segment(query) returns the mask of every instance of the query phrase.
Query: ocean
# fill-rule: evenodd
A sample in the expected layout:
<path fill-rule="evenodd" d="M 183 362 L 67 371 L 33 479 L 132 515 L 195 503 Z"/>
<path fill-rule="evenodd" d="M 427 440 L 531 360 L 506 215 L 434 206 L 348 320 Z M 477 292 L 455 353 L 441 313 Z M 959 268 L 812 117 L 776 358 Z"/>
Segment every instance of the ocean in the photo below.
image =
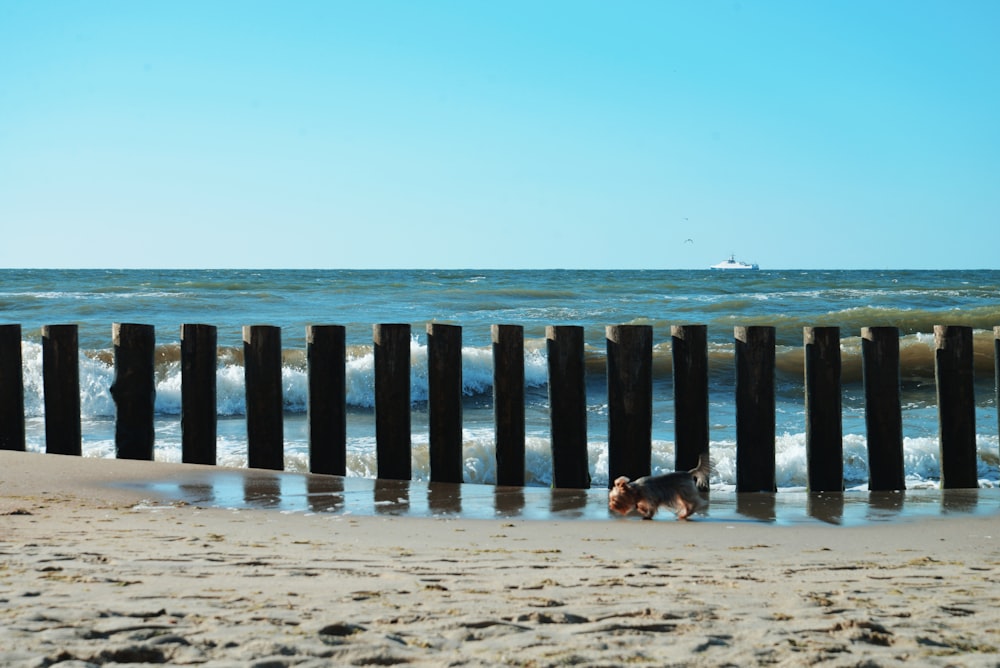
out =
<path fill-rule="evenodd" d="M 839 326 L 842 339 L 845 482 L 849 488 L 866 488 L 868 480 L 860 344 L 862 326 L 896 326 L 900 331 L 905 469 L 908 488 L 934 487 L 939 477 L 933 326 L 938 324 L 971 326 L 975 333 L 976 412 L 980 486 L 1000 486 L 993 327 L 1000 324 L 1000 271 L 810 271 L 362 270 L 116 270 L 0 269 L 0 322 L 21 324 L 28 450 L 45 451 L 42 385 L 41 327 L 75 323 L 79 325 L 83 454 L 90 457 L 114 457 L 114 406 L 108 389 L 112 381 L 112 323 L 154 324 L 157 338 L 156 460 L 181 461 L 179 327 L 186 322 L 218 326 L 218 464 L 245 467 L 247 458 L 241 327 L 256 324 L 280 325 L 284 350 L 285 469 L 304 472 L 308 465 L 307 391 L 305 326 L 312 324 L 344 324 L 347 338 L 348 475 L 375 477 L 375 448 L 372 328 L 375 323 L 411 323 L 413 476 L 420 481 L 429 478 L 426 390 L 426 323 L 443 322 L 463 327 L 465 482 L 494 483 L 491 324 L 523 324 L 526 350 L 527 480 L 530 486 L 547 486 L 552 482 L 546 383 L 545 328 L 549 325 L 584 326 L 587 348 L 588 439 L 593 487 L 607 487 L 607 400 L 604 374 L 606 325 L 649 324 L 654 332 L 653 472 L 674 470 L 670 325 L 707 324 L 709 342 L 711 451 L 716 470 L 713 487 L 727 489 L 735 486 L 734 326 L 774 325 L 777 339 L 777 484 L 781 490 L 801 490 L 806 484 L 803 371 L 803 326 Z"/>

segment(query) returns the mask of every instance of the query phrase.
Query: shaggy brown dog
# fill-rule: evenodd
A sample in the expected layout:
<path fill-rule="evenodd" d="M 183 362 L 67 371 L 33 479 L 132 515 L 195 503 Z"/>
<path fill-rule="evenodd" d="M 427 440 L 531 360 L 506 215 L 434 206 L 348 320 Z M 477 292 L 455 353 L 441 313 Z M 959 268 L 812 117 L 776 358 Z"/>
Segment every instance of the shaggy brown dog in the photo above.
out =
<path fill-rule="evenodd" d="M 676 472 L 663 475 L 642 477 L 633 482 L 624 476 L 617 478 L 613 487 L 609 493 L 609 508 L 613 511 L 626 515 L 634 509 L 645 519 L 652 519 L 660 505 L 674 510 L 678 519 L 685 519 L 693 513 L 702 511 L 708 504 L 698 493 L 698 488 L 707 489 L 709 476 L 712 470 L 709 458 L 704 455 L 699 458 L 698 466 L 686 472 Z"/>

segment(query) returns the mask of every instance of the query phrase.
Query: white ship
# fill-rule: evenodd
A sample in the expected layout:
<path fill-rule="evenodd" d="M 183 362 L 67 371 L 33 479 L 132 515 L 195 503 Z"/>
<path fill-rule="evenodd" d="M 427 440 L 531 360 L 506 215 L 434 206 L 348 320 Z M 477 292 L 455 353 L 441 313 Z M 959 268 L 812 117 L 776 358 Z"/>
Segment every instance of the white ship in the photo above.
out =
<path fill-rule="evenodd" d="M 710 269 L 717 270 L 758 270 L 759 266 L 755 263 L 751 264 L 736 260 L 734 254 L 727 260 L 711 266 Z"/>

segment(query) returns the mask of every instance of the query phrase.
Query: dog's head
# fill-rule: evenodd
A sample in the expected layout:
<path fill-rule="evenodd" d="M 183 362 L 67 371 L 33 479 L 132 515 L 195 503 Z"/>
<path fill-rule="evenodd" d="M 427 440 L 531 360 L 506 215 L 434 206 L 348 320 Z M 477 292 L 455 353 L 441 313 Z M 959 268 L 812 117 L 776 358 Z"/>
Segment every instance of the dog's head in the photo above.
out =
<path fill-rule="evenodd" d="M 627 514 L 635 508 L 638 500 L 636 492 L 632 488 L 629 478 L 622 476 L 616 479 L 613 487 L 609 492 L 609 509 L 623 515 Z"/>

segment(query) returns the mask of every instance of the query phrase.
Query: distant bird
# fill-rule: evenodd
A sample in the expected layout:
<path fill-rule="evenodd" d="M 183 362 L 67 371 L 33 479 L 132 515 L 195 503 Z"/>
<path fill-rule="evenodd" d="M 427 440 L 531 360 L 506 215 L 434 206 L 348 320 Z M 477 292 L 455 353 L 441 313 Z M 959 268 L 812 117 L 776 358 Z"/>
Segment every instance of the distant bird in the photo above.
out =
<path fill-rule="evenodd" d="M 694 243 L 693 239 L 689 238 L 687 239 L 686 239 L 684 243 Z"/>

